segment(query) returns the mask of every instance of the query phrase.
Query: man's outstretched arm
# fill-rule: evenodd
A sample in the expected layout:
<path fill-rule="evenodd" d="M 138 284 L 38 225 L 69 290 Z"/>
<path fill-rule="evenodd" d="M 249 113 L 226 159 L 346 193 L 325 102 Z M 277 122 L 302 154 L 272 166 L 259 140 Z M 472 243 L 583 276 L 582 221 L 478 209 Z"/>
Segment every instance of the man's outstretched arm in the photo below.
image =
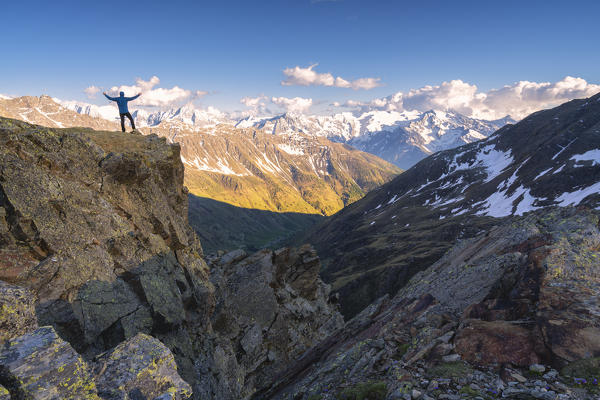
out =
<path fill-rule="evenodd" d="M 140 93 L 135 96 L 126 98 L 128 99 L 127 100 L 127 101 L 131 101 L 136 99 L 137 98 L 142 94 Z"/>
<path fill-rule="evenodd" d="M 106 92 L 103 92 L 103 95 L 108 99 L 112 101 L 116 101 L 118 99 L 107 95 Z"/>

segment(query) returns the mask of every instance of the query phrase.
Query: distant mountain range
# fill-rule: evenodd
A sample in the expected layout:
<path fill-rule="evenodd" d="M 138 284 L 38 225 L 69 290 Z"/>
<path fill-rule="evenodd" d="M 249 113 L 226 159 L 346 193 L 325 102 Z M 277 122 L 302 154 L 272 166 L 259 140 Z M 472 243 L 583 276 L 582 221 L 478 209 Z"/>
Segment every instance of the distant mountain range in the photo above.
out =
<path fill-rule="evenodd" d="M 390 111 L 369 111 L 356 116 L 351 113 L 342 113 L 331 116 L 311 116 L 289 113 L 269 118 L 248 117 L 236 123 L 236 127 L 257 127 L 274 134 L 288 134 L 296 132 L 326 137 L 333 141 L 343 142 L 375 155 L 404 169 L 409 168 L 425 157 L 438 151 L 445 150 L 486 138 L 502 126 L 516 122 L 509 117 L 494 121 L 487 121 L 470 118 L 455 112 L 430 110 L 426 112 L 406 111 L 402 112 Z"/>
<path fill-rule="evenodd" d="M 357 114 L 346 112 L 325 116 L 290 113 L 267 117 L 258 117 L 252 116 L 237 120 L 214 108 L 198 109 L 190 105 L 163 111 L 149 112 L 141 108 L 132 113 L 138 127 L 167 127 L 172 130 L 192 131 L 224 124 L 233 125 L 238 128 L 256 128 L 273 135 L 300 133 L 312 136 L 324 137 L 336 142 L 347 143 L 358 149 L 375 155 L 403 169 L 407 169 L 425 157 L 438 151 L 449 149 L 487 137 L 501 127 L 515 121 L 508 116 L 499 120 L 489 121 L 470 118 L 456 112 L 433 110 L 424 112 L 410 111 L 370 111 Z M 113 105 L 102 106 L 54 99 L 63 106 L 78 113 L 115 122 L 118 117 Z"/>
<path fill-rule="evenodd" d="M 311 230 L 303 238 L 315 245 L 324 261 L 323 275 L 341 294 L 345 316 L 353 315 L 381 295 L 395 292 L 415 273 L 432 264 L 458 239 L 470 237 L 498 223 L 498 219 L 552 206 L 584 206 L 600 209 L 600 94 L 591 98 L 571 101 L 553 109 L 534 113 L 515 125 L 507 125 L 486 139 L 450 150 L 442 151 L 426 158 L 388 183 L 370 193 L 363 199 L 349 206 Z"/>

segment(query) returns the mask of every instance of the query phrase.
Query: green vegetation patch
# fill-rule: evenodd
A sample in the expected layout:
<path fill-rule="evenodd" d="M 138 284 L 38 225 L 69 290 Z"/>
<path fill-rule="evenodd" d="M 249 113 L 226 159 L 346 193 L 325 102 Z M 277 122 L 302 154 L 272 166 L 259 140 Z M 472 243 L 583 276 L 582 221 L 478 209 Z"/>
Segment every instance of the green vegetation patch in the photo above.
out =
<path fill-rule="evenodd" d="M 442 363 L 433 367 L 428 370 L 428 375 L 434 378 L 456 379 L 463 378 L 472 373 L 473 369 L 466 363 L 462 361 L 457 361 L 453 362 Z"/>
<path fill-rule="evenodd" d="M 369 382 L 365 383 L 360 383 L 352 387 L 343 390 L 338 396 L 338 400 L 384 400 L 387 394 L 387 386 L 385 382 Z"/>

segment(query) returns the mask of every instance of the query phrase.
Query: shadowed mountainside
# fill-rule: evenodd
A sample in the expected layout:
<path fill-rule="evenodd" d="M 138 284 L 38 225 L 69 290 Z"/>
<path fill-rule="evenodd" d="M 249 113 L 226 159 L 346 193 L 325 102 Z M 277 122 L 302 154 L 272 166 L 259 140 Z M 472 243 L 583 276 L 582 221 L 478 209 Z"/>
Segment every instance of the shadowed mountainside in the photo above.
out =
<path fill-rule="evenodd" d="M 566 206 L 584 204 L 595 208 L 600 204 L 600 94 L 587 99 L 574 100 L 552 109 L 536 112 L 514 125 L 506 126 L 484 140 L 434 154 L 403 173 L 389 183 L 371 192 L 363 199 L 349 206 L 309 231 L 301 240 L 315 244 L 324 263 L 323 278 L 340 292 L 343 313 L 346 317 L 354 315 L 380 296 L 395 293 L 416 273 L 439 259 L 458 239 L 469 238 L 500 223 L 499 219 L 554 205 Z"/>
<path fill-rule="evenodd" d="M 309 228 L 325 218 L 318 214 L 307 214 L 287 212 L 280 213 L 264 210 L 251 209 L 238 207 L 211 199 L 189 195 L 189 218 L 190 224 L 199 236 L 205 253 L 209 254 L 221 250 L 227 251 L 237 249 L 243 249 L 247 251 L 256 251 L 265 247 L 276 248 L 287 242 L 289 238 Z"/>

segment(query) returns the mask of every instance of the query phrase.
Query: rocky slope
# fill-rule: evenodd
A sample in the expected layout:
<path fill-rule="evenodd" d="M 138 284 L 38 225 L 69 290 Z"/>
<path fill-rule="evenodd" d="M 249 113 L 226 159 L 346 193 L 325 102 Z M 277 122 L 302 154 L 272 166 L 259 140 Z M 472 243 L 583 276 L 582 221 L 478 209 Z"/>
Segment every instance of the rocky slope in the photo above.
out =
<path fill-rule="evenodd" d="M 598 298 L 600 291 L 600 212 L 584 207 L 539 209 L 522 217 L 515 217 L 470 239 L 459 242 L 436 263 L 412 277 L 395 297 L 383 296 L 347 323 L 343 328 L 314 347 L 280 376 L 275 384 L 254 396 L 263 399 L 337 399 L 341 398 L 410 399 L 510 398 L 529 399 L 596 399 L 599 393 L 598 380 L 600 345 L 600 318 Z"/>
<path fill-rule="evenodd" d="M 553 205 L 586 205 L 593 208 L 600 206 L 600 102 L 600 94 L 591 98 L 572 101 L 550 110 L 537 112 L 515 125 L 506 126 L 487 139 L 451 150 L 439 152 L 420 162 L 391 182 L 372 192 L 362 200 L 351 205 L 310 231 L 304 238 L 315 245 L 324 262 L 323 278 L 340 292 L 342 309 L 346 316 L 352 316 L 381 295 L 395 293 L 417 272 L 429 266 L 443 255 L 457 239 L 470 237 L 498 223 L 497 219 Z"/>
<path fill-rule="evenodd" d="M 114 117 L 118 117 L 118 111 L 114 113 L 110 120 L 103 119 L 84 114 L 80 114 L 74 111 L 70 110 L 58 103 L 53 98 L 44 95 L 39 97 L 27 96 L 12 98 L 0 99 L 0 116 L 16 119 L 35 124 L 52 127 L 61 128 L 78 126 L 96 129 L 104 129 L 115 130 L 120 129 Z"/>
<path fill-rule="evenodd" d="M 245 360 L 246 352 L 238 348 L 238 337 L 244 329 L 257 329 L 240 322 L 237 334 L 223 335 L 213 328 L 215 306 L 220 304 L 218 283 L 216 293 L 200 244 L 187 219 L 188 198 L 178 144 L 170 144 L 155 135 L 140 136 L 78 128 L 50 129 L 0 117 L 0 280 L 26 289 L 10 286 L 2 289 L 15 294 L 0 299 L 25 299 L 29 302 L 20 306 L 9 303 L 1 307 L 20 317 L 1 320 L 3 338 L 26 334 L 14 339 L 18 354 L 0 355 L 0 383 L 14 394 L 60 391 L 55 397 L 65 398 L 63 366 L 54 365 L 50 356 L 54 345 L 83 377 L 74 390 L 85 390 L 105 398 L 137 398 L 130 392 L 150 390 L 152 399 L 171 387 L 178 388 L 187 385 L 176 379 L 177 372 L 189 384 L 196 398 L 239 398 L 255 390 L 255 383 L 267 385 L 264 370 L 273 369 L 284 355 L 298 353 L 311 345 L 316 331 L 326 334 L 341 320 L 333 305 L 328 303 L 327 289 L 317 278 L 320 263 L 309 249 L 260 253 L 260 266 L 273 272 L 248 277 L 249 283 L 279 299 L 272 306 L 273 321 L 265 321 L 265 335 L 269 335 L 269 329 L 288 329 L 293 335 L 277 334 L 276 351 L 266 360 L 250 365 Z M 153 386 L 142 379 L 146 368 L 157 373 L 156 380 L 172 376 L 172 385 Z M 44 388 L 29 386 L 45 369 L 57 368 L 57 376 L 50 374 Z M 317 320 L 328 313 L 331 321 L 305 327 L 303 318 Z M 148 354 L 153 356 L 139 360 L 138 365 L 127 365 L 129 354 Z M 35 314 L 42 331 L 33 331 L 31 302 L 35 304 Z M 236 305 L 229 305 L 226 314 L 238 315 Z M 303 299 L 309 304 L 305 308 L 295 305 Z M 105 380 L 101 377 L 109 370 L 114 372 Z M 176 372 L 169 357 L 174 358 L 178 368 Z M 293 313 L 293 307 L 300 307 L 302 314 Z M 35 346 L 52 346 L 42 352 Z M 130 376 L 120 371 L 140 371 Z M 158 359 L 164 360 L 164 368 L 156 364 Z M 46 366 L 41 370 L 34 367 L 41 362 Z M 80 391 L 71 396 L 81 399 Z M 97 371 L 91 379 L 89 369 Z"/>

